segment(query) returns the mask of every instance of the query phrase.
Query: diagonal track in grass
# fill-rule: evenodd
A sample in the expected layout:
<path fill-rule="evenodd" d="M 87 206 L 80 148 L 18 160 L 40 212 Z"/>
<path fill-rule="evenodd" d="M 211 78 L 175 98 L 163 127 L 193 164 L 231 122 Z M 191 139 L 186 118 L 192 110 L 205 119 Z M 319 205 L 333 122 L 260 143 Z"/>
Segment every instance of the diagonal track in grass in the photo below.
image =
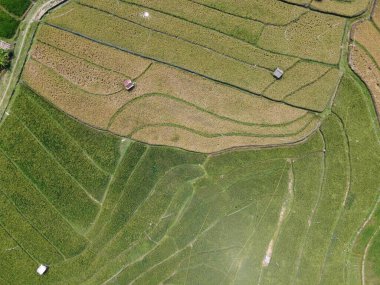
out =
<path fill-rule="evenodd" d="M 22 126 L 33 138 L 41 147 L 51 159 L 57 163 L 58 165 L 63 171 L 65 173 L 71 178 L 80 189 L 84 191 L 87 196 L 98 205 L 101 205 L 101 203 L 89 193 L 87 189 L 67 170 L 65 166 L 63 166 L 61 162 L 59 162 L 57 158 L 46 147 L 34 133 L 26 126 L 24 122 L 22 122 L 20 118 L 13 114 L 13 116 L 16 116 L 17 120 Z"/>
<path fill-rule="evenodd" d="M 314 205 L 308 218 L 308 225 L 301 243 L 299 253 L 297 258 L 295 261 L 295 269 L 294 274 L 292 280 L 292 284 L 296 284 L 296 280 L 298 275 L 304 252 L 304 250 L 309 233 L 311 225 L 312 225 L 315 215 L 316 212 L 319 206 L 324 186 L 326 182 L 326 142 L 325 137 L 320 129 L 319 128 L 319 133 L 322 138 L 323 144 L 323 152 L 321 164 L 322 173 L 319 188 L 318 186 L 319 191 L 318 192 L 316 201 Z"/>
<path fill-rule="evenodd" d="M 103 173 L 107 175 L 110 175 L 110 173 L 102 168 L 87 152 L 78 142 L 72 135 L 68 133 L 65 129 L 56 119 L 52 117 L 50 113 L 48 112 L 42 107 L 34 100 L 32 100 L 28 97 L 25 99 L 31 104 L 37 107 L 39 111 L 39 112 L 43 112 L 44 114 L 50 118 L 54 125 L 55 126 L 71 139 L 70 142 L 71 142 L 79 148 L 83 153 L 83 154 L 90 162 L 93 165 L 99 170 Z M 28 88 L 30 88 L 29 85 Z"/>
<path fill-rule="evenodd" d="M 334 237 L 339 222 L 343 215 L 345 204 L 346 206 L 347 198 L 351 190 L 352 178 L 352 165 L 351 167 L 352 161 L 351 154 L 350 141 L 346 129 L 345 123 L 339 115 L 333 111 L 332 113 L 338 120 L 342 130 L 343 130 L 345 139 L 346 158 L 347 164 L 347 172 L 346 189 L 343 201 L 341 205 L 338 213 L 333 225 L 332 237 Z M 331 238 L 330 243 L 325 255 L 323 265 L 320 274 L 319 284 L 321 284 L 325 269 L 326 264 L 329 257 L 329 253 L 333 245 L 333 238 Z"/>
<path fill-rule="evenodd" d="M 17 170 L 25 179 L 27 181 L 32 185 L 34 189 L 38 191 L 40 194 L 46 201 L 57 213 L 72 229 L 75 233 L 82 237 L 84 237 L 86 241 L 90 241 L 89 240 L 85 238 L 83 234 L 77 230 L 73 224 L 58 210 L 55 205 L 53 205 L 46 195 L 40 190 L 37 186 L 24 172 L 13 159 L 12 160 L 0 145 L 0 151 L 12 164 Z"/>
<path fill-rule="evenodd" d="M 48 243 L 58 252 L 58 254 L 62 256 L 63 260 L 66 260 L 67 258 L 62 252 L 59 248 L 58 248 L 49 240 L 47 236 L 40 231 L 39 231 L 37 227 L 35 227 L 29 219 L 22 213 L 18 207 L 10 197 L 1 189 L 0 190 L 0 191 L 4 196 L 13 206 L 18 214 L 22 217 L 24 221 L 28 224 Z"/>

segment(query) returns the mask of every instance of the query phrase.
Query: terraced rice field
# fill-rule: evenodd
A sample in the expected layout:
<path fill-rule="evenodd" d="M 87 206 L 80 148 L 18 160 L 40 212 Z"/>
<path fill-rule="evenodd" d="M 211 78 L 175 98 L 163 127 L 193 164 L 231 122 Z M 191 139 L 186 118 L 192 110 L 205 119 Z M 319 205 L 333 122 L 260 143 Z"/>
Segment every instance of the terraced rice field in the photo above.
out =
<path fill-rule="evenodd" d="M 47 17 L 37 34 L 31 57 L 24 70 L 23 80 L 34 90 L 74 117 L 90 125 L 127 137 L 154 144 L 176 146 L 184 149 L 208 153 L 241 146 L 280 145 L 302 141 L 317 129 L 320 123 L 319 114 L 330 106 L 341 77 L 337 64 L 340 57 L 340 48 L 346 19 L 310 11 L 306 9 L 277 2 L 271 10 L 274 15 L 253 14 L 243 18 L 238 10 L 230 14 L 209 4 L 192 1 L 183 1 L 186 9 L 176 10 L 173 0 L 163 4 L 151 2 L 90 1 L 82 0 L 69 3 Z M 252 34 L 244 36 L 230 27 L 234 23 L 253 27 Z M 125 91 L 122 84 L 124 79 L 134 79 L 138 87 L 131 93 Z M 283 80 L 277 82 L 272 74 L 275 67 L 280 67 L 286 71 Z M 275 33 L 282 33 L 291 44 L 288 51 L 284 51 L 280 37 Z M 292 13 L 286 16 L 280 10 L 287 6 Z M 270 4 L 260 1 L 256 4 L 263 9 Z M 237 6 L 246 9 L 253 5 L 247 2 Z M 208 12 L 214 21 L 205 21 L 204 14 Z M 303 21 L 309 21 L 310 31 L 299 31 L 307 26 Z M 200 11 L 191 18 L 188 11 Z M 38 78 L 50 78 L 43 85 Z M 300 45 L 314 46 L 309 49 L 300 49 Z M 144 11 L 149 13 L 149 19 L 142 16 Z M 270 42 L 271 38 L 277 38 L 277 43 Z M 320 48 L 313 48 L 318 41 Z M 302 38 L 295 34 L 307 35 Z M 218 27 L 213 22 L 222 23 Z"/>
<path fill-rule="evenodd" d="M 366 20 L 359 23 L 355 26 L 352 35 L 353 35 L 350 56 L 350 64 L 353 69 L 367 85 L 371 92 L 378 114 L 380 111 L 380 51 L 379 47 L 380 41 L 380 31 L 377 17 L 380 5 L 377 4 L 370 20 Z"/>
<path fill-rule="evenodd" d="M 19 82 L 0 127 L 0 284 L 258 284 L 332 284 L 379 284 L 380 192 L 380 130 L 370 93 L 363 82 L 350 70 L 347 63 L 348 29 L 353 22 L 346 18 L 293 4 L 324 5 L 325 10 L 347 7 L 341 14 L 355 13 L 362 7 L 356 2 L 288 0 L 219 1 L 207 0 L 150 1 L 146 0 L 72 0 L 48 14 L 39 25 Z M 358 66 L 376 67 L 376 47 L 365 37 L 376 32 L 375 23 L 369 22 L 360 37 L 356 30 L 350 59 Z M 49 264 L 49 273 L 39 277 L 35 271 L 39 264 Z M 271 73 L 278 66 L 286 70 L 282 80 L 275 80 Z M 123 86 L 124 79 L 136 81 L 136 88 L 129 92 Z"/>
<path fill-rule="evenodd" d="M 31 0 L 0 0 L 0 39 L 2 38 L 9 39 L 13 38 L 16 33 L 17 29 L 22 18 L 24 14 L 31 4 Z"/>

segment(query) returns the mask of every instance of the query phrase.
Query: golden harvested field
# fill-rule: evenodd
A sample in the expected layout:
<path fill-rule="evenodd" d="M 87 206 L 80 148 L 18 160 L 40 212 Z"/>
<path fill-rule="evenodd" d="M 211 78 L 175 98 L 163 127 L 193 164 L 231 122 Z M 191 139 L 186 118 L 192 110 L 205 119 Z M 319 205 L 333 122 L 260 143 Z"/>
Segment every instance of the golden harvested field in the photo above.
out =
<path fill-rule="evenodd" d="M 174 68 L 159 64 L 154 64 L 137 82 L 139 87 L 132 93 L 139 97 L 144 94 L 157 93 L 168 94 L 190 103 L 194 104 L 213 113 L 246 123 L 254 123 L 268 125 L 282 124 L 293 121 L 307 113 L 306 111 L 290 107 L 280 103 L 272 102 L 264 98 L 239 91 L 238 89 L 231 88 L 220 84 L 216 84 L 199 76 L 183 72 Z"/>
<path fill-rule="evenodd" d="M 380 5 L 377 4 L 374 8 L 374 10 L 373 14 L 372 19 L 375 25 L 379 28 L 380 28 Z"/>
<path fill-rule="evenodd" d="M 140 140 L 151 144 L 166 145 L 183 148 L 188 150 L 209 153 L 215 152 L 236 147 L 247 146 L 258 147 L 276 145 L 280 145 L 298 142 L 303 140 L 318 128 L 319 123 L 312 123 L 302 132 L 296 135 L 287 137 L 256 137 L 234 136 L 226 136 L 206 137 L 201 134 L 194 133 L 194 131 L 179 127 L 169 126 L 150 126 L 138 131 L 132 135 L 132 139 Z"/>
<path fill-rule="evenodd" d="M 313 0 L 311 3 L 311 7 L 317 10 L 341 15 L 350 17 L 359 15 L 363 13 L 368 7 L 371 1 L 369 0 L 353 0 L 349 1 L 331 0 L 325 0 L 321 1 Z"/>
<path fill-rule="evenodd" d="M 276 0 L 229 0 L 194 0 L 193 2 L 199 3 L 205 5 L 219 9 L 225 12 L 231 13 L 237 15 L 255 20 L 258 20 L 267 23 L 272 23 L 278 25 L 285 25 L 296 19 L 305 12 L 305 9 L 295 6 L 291 6 Z"/>
<path fill-rule="evenodd" d="M 42 64 L 50 68 L 72 83 L 78 86 L 85 91 L 93 94 L 104 95 L 114 94 L 124 89 L 123 82 L 125 76 L 111 71 L 99 66 L 73 56 L 48 45 L 47 45 L 40 42 L 35 44 L 31 53 L 32 58 Z"/>
<path fill-rule="evenodd" d="M 127 49 L 152 58 L 185 68 L 194 72 L 231 84 L 259 93 L 274 80 L 270 72 L 261 68 L 246 64 L 240 62 L 204 48 L 137 25 L 105 13 L 73 3 L 69 3 L 60 9 L 64 16 L 56 18 L 53 16 L 47 18 L 48 22 L 87 35 L 92 38 L 123 48 Z"/>
<path fill-rule="evenodd" d="M 354 38 L 355 39 L 353 40 L 358 42 L 371 54 L 373 58 L 380 67 L 380 33 L 376 28 L 371 21 L 365 21 L 355 26 Z"/>
<path fill-rule="evenodd" d="M 100 73 L 106 68 L 96 64 L 92 75 L 89 61 L 91 57 L 85 55 L 86 61 L 80 52 L 81 58 L 68 54 L 70 47 L 59 41 L 50 41 L 58 48 L 43 44 L 39 37 L 32 50 L 32 57 L 40 62 L 29 60 L 24 71 L 23 80 L 35 91 L 72 116 L 90 125 L 110 131 L 120 135 L 133 137 L 138 135 L 138 139 L 147 142 L 151 140 L 150 136 L 145 139 L 139 137 L 141 133 L 145 133 L 145 128 L 155 125 L 161 130 L 161 125 L 180 126 L 204 137 L 202 140 L 212 144 L 218 136 L 228 137 L 226 140 L 218 138 L 222 145 L 209 148 L 202 147 L 197 151 L 214 151 L 237 146 L 258 145 L 261 138 L 272 144 L 288 142 L 301 139 L 319 124 L 319 120 L 314 114 L 241 91 L 175 68 L 158 63 L 151 65 L 137 80 L 137 87 L 133 92 L 121 91 L 111 95 L 97 95 L 88 85 L 98 78 L 103 91 L 116 86 L 114 82 L 122 80 L 123 76 L 118 72 L 109 71 L 103 78 Z M 177 132 L 179 136 L 177 146 L 192 150 L 196 149 L 182 143 L 190 136 L 187 132 Z M 58 38 L 57 31 L 50 28 L 39 31 L 45 41 L 47 38 L 46 31 Z M 86 54 L 93 55 L 100 49 L 92 43 L 86 50 Z M 139 57 L 123 52 L 133 61 L 137 63 Z M 71 36 L 70 42 L 75 43 L 78 36 Z M 48 78 L 43 85 L 38 78 Z M 82 40 L 83 45 L 90 41 Z M 68 33 L 59 31 L 67 37 Z M 106 77 L 112 75 L 116 76 L 114 78 Z M 82 79 L 80 75 L 87 74 Z M 66 65 L 71 72 L 67 72 Z"/>
<path fill-rule="evenodd" d="M 275 127 L 251 125 L 246 125 L 223 118 L 217 116 L 199 108 L 177 100 L 173 97 L 157 94 L 153 94 L 150 96 L 141 96 L 134 100 L 127 103 L 119 114 L 115 118 L 109 128 L 112 132 L 128 136 L 136 130 L 148 125 L 167 123 L 185 126 L 198 131 L 212 135 L 224 133 L 232 133 L 249 135 L 253 134 L 265 136 L 270 135 L 276 135 L 285 136 L 299 132 L 303 128 L 315 117 L 310 114 L 286 126 L 275 126 Z"/>
<path fill-rule="evenodd" d="M 135 78 L 141 74 L 149 65 L 151 61 L 125 53 L 117 49 L 102 45 L 97 44 L 84 38 L 79 37 L 70 33 L 62 31 L 47 25 L 41 25 L 37 34 L 38 40 L 42 42 L 56 47 L 67 52 L 75 55 L 95 64 L 130 77 Z"/>
<path fill-rule="evenodd" d="M 266 48 L 270 50 L 309 59 L 332 64 L 337 64 L 340 57 L 341 43 L 346 22 L 344 18 L 313 12 L 309 12 L 301 17 L 295 22 L 283 27 L 279 26 L 266 26 L 258 42 L 259 47 Z"/>
<path fill-rule="evenodd" d="M 255 43 L 259 34 L 263 24 L 257 21 L 246 19 L 229 14 L 224 13 L 187 0 L 169 0 L 161 1 L 139 0 L 130 0 L 128 1 L 124 1 L 140 7 L 145 10 L 153 9 L 159 11 L 163 11 L 165 14 L 174 16 L 210 29 L 215 30 L 250 43 Z M 85 2 L 91 5 L 91 1 L 87 1 Z M 112 7 L 115 3 L 111 1 Z M 94 3 L 98 3 L 100 1 L 94 1 Z M 123 4 L 119 0 L 118 4 Z M 111 3 L 107 0 L 106 3 Z"/>
<path fill-rule="evenodd" d="M 201 46 L 209 48 L 219 53 L 252 65 L 271 69 L 275 69 L 278 65 L 285 69 L 293 65 L 298 59 L 294 57 L 290 57 L 276 54 L 258 48 L 253 45 L 231 37 L 221 37 L 219 32 L 198 25 L 169 15 L 145 8 L 138 7 L 134 5 L 118 3 L 113 0 L 82 0 L 79 2 L 90 6 L 134 22 L 154 30 L 158 30 L 179 39 L 185 40 Z M 150 17 L 148 21 L 140 15 L 145 11 L 149 12 Z M 259 29 L 256 30 L 259 35 L 263 27 L 262 23 Z M 252 29 L 256 29 L 254 25 Z"/>
<path fill-rule="evenodd" d="M 25 67 L 23 75 L 23 80 L 36 92 L 70 115 L 88 124 L 104 129 L 106 128 L 109 120 L 116 110 L 124 104 L 126 100 L 126 97 L 119 94 L 109 95 L 95 95 L 82 91 L 67 81 L 57 74 L 53 73 L 51 70 L 35 61 L 29 60 Z M 42 78 L 46 79 L 44 81 L 40 80 Z"/>
<path fill-rule="evenodd" d="M 148 133 L 152 129 L 176 134 L 175 144 L 182 148 L 204 152 L 215 151 L 238 146 L 277 144 L 296 142 L 310 134 L 320 122 L 320 118 L 316 113 L 322 112 L 330 101 L 339 81 L 339 71 L 334 65 L 339 58 L 342 34 L 345 21 L 338 17 L 311 12 L 304 8 L 275 1 L 241 1 L 237 3 L 213 1 L 182 1 L 183 10 L 176 8 L 174 1 L 155 3 L 151 1 L 79 0 L 67 4 L 47 16 L 44 24 L 39 28 L 29 61 L 24 71 L 23 80 L 35 91 L 72 116 L 92 126 L 149 143 L 173 145 L 173 138 L 166 134 Z M 243 30 L 252 25 L 251 32 L 238 35 L 231 27 L 231 23 L 243 24 Z M 122 81 L 128 78 L 136 80 L 136 88 L 130 92 L 123 89 Z M 272 73 L 277 66 L 285 70 L 283 80 L 276 81 Z M 193 135 L 202 137 L 199 147 L 184 143 Z M 194 8 L 198 14 L 191 17 L 187 10 Z M 272 15 L 263 15 L 262 11 L 269 7 Z M 201 17 L 209 13 L 216 22 Z M 245 9 L 257 7 L 246 15 L 242 14 Z M 49 78 L 43 85 L 37 78 Z M 269 42 L 268 38 L 276 38 L 275 42 Z M 149 12 L 148 17 L 143 17 L 143 12 Z M 284 50 L 283 45 L 287 45 L 289 50 Z M 283 13 L 285 7 L 290 13 Z"/>
<path fill-rule="evenodd" d="M 340 71 L 336 69 L 332 69 L 320 78 L 321 79 L 289 95 L 284 99 L 285 101 L 293 104 L 296 103 L 300 106 L 313 106 L 314 110 L 322 112 L 328 105 L 333 97 L 337 89 L 337 85 L 332 84 L 338 81 L 341 76 Z"/>
<path fill-rule="evenodd" d="M 277 100 L 281 100 L 288 95 L 296 90 L 317 80 L 332 68 L 330 67 L 305 61 L 301 61 L 294 65 L 291 69 L 287 70 L 282 79 L 273 83 L 266 91 L 265 89 L 264 95 Z M 334 81 L 333 83 L 334 87 L 336 84 Z"/>

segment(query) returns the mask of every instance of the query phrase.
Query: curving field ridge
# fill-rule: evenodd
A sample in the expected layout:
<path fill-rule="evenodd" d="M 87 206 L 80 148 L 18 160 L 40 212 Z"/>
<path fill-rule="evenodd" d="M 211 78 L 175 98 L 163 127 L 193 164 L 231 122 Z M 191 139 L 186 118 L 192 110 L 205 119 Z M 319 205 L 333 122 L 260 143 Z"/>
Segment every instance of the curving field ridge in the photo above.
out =
<path fill-rule="evenodd" d="M 380 179 L 380 129 L 371 95 L 377 96 L 373 89 L 378 67 L 378 9 L 368 21 L 370 1 L 242 0 L 237 1 L 217 0 L 71 0 L 51 12 L 40 22 L 20 78 L 0 127 L 0 284 L 89 284 L 274 284 L 363 285 L 380 283 Z M 276 80 L 271 74 L 277 66 L 286 71 L 282 80 Z M 130 93 L 122 86 L 125 79 L 135 80 L 136 86 Z M 50 270 L 41 277 L 35 273 L 39 264 L 47 264 Z M 352 42 L 348 37 L 353 25 Z"/>

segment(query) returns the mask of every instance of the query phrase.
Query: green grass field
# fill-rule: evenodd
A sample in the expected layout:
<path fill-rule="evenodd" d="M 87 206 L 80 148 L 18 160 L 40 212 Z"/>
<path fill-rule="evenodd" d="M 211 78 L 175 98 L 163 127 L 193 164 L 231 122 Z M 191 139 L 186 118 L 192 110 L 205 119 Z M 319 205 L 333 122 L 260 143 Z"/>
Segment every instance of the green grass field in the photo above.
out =
<path fill-rule="evenodd" d="M 0 38 L 9 39 L 13 38 L 17 31 L 20 21 L 27 10 L 31 4 L 31 0 L 0 0 Z"/>
<path fill-rule="evenodd" d="M 147 1 L 80 0 L 71 1 L 47 16 L 38 31 L 22 75 L 0 126 L 0 284 L 30 285 L 39 284 L 251 284 L 333 285 L 380 284 L 380 179 L 380 130 L 371 95 L 365 85 L 348 67 L 346 55 L 348 42 L 341 27 L 350 24 L 346 18 L 323 13 L 280 1 L 270 0 L 239 1 L 181 0 L 182 9 L 173 1 Z M 257 139 L 266 147 L 241 147 L 218 152 L 194 151 L 172 146 L 166 141 L 161 145 L 144 143 L 127 136 L 118 136 L 90 121 L 101 118 L 114 109 L 108 126 L 133 123 L 137 126 L 157 128 L 150 139 L 158 132 L 158 126 L 170 127 L 179 119 L 189 133 L 199 134 L 198 128 L 222 138 L 239 136 L 222 133 L 224 129 L 249 127 L 261 132 Z M 137 88 L 130 93 L 98 94 L 89 91 L 104 83 L 91 75 L 91 66 L 106 73 L 137 77 Z M 316 122 L 312 129 L 301 141 L 270 145 L 268 137 L 300 131 L 308 121 Z M 287 67 L 284 79 L 275 82 L 271 73 L 278 59 Z M 299 50 L 302 41 L 309 43 L 318 38 L 325 44 L 322 49 Z M 38 277 L 36 270 L 39 264 L 50 265 L 47 274 Z M 184 136 L 185 145 L 197 148 L 200 140 Z M 292 31 L 292 36 L 273 41 L 284 30 Z M 141 18 L 141 10 L 149 9 L 151 19 Z M 65 67 L 65 58 L 80 68 Z M 214 146 L 212 140 L 206 140 L 202 147 Z M 327 30 L 327 37 L 319 36 L 320 30 Z M 288 0 L 298 4 L 311 1 Z M 232 77 L 225 68 L 236 71 Z M 117 119 L 124 113 L 124 121 Z"/>

